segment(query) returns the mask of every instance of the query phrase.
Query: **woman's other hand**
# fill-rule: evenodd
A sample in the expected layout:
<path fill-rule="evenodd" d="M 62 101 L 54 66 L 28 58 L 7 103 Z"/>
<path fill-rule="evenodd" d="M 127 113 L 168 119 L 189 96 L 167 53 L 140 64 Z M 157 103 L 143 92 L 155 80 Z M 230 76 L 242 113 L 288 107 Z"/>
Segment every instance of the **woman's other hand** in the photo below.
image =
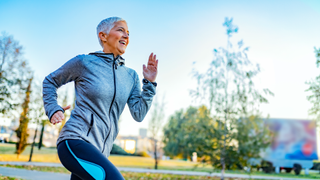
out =
<path fill-rule="evenodd" d="M 149 57 L 148 63 L 147 66 L 144 64 L 143 65 L 143 74 L 144 78 L 150 81 L 151 82 L 155 82 L 157 74 L 158 60 L 156 58 L 156 54 L 155 56 L 152 52 Z"/>
<path fill-rule="evenodd" d="M 50 122 L 54 125 L 61 122 L 65 118 L 63 112 L 61 111 L 57 111 L 51 118 Z M 69 105 L 65 107 L 61 107 L 65 110 L 63 111 L 70 109 L 71 106 Z"/>

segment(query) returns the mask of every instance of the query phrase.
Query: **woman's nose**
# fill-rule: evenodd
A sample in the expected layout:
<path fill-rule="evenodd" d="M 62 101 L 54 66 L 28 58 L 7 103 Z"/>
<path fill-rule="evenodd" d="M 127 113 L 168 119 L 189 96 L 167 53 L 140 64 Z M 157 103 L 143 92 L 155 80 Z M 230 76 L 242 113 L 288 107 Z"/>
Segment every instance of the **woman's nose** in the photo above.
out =
<path fill-rule="evenodd" d="M 125 32 L 123 37 L 128 38 L 129 36 L 130 35 L 126 32 Z"/>

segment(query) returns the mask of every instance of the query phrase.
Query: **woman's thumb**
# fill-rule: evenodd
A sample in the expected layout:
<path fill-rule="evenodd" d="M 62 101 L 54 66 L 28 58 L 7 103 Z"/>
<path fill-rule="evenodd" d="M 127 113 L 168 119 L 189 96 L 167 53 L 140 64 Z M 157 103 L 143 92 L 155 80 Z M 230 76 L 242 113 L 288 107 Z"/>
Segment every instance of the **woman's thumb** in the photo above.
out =
<path fill-rule="evenodd" d="M 71 105 L 69 105 L 65 107 L 61 107 L 65 110 L 66 110 L 70 109 Z"/>

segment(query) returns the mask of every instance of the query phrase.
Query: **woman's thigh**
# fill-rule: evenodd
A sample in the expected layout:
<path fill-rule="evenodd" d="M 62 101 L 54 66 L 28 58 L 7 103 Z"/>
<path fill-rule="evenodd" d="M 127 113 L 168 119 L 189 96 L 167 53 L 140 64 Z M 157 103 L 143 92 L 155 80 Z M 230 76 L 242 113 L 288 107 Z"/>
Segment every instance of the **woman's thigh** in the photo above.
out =
<path fill-rule="evenodd" d="M 72 174 L 72 179 L 76 179 L 77 176 L 80 179 L 89 180 L 93 179 L 98 180 L 124 180 L 121 174 L 115 166 L 95 147 L 89 143 L 82 140 L 65 140 L 58 145 L 58 154 L 61 162 Z"/>

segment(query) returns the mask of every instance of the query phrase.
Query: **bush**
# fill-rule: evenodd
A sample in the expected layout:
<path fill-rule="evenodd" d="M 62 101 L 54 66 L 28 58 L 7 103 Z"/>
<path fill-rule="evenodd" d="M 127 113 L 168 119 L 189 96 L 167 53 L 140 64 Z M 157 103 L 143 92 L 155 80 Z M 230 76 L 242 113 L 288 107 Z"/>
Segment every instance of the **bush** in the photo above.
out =
<path fill-rule="evenodd" d="M 130 153 L 128 153 L 123 149 L 119 146 L 115 144 L 114 143 L 111 151 L 110 154 L 125 155 L 133 155 Z"/>
<path fill-rule="evenodd" d="M 146 157 L 151 157 L 147 152 L 144 151 L 136 153 L 137 156 Z"/>
<path fill-rule="evenodd" d="M 111 151 L 110 154 L 117 155 L 123 155 L 134 156 L 149 157 L 150 157 L 146 152 L 142 152 L 134 153 L 132 154 L 127 152 L 119 146 L 115 144 L 114 143 Z"/>

